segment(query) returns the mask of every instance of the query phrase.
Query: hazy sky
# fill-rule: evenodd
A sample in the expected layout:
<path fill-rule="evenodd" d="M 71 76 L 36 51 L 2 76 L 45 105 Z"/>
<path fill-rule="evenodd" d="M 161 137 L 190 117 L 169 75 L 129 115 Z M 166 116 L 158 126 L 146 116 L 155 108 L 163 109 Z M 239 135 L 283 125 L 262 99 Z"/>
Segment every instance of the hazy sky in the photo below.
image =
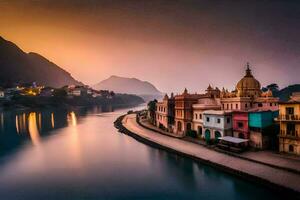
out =
<path fill-rule="evenodd" d="M 232 90 L 237 81 L 244 75 L 245 64 L 248 60 L 252 66 L 253 72 L 259 81 L 264 85 L 275 82 L 282 87 L 289 84 L 300 83 L 300 1 L 257 1 L 253 0 L 239 1 L 225 0 L 221 1 L 181 0 L 46 0 L 0 0 L 0 35 L 18 45 L 26 52 L 37 52 L 54 62 L 68 71 L 77 79 L 87 84 L 94 84 L 112 75 L 134 77 L 151 82 L 159 89 L 166 92 L 174 91 L 181 92 L 186 87 L 193 92 L 201 92 L 210 84 L 220 87 L 225 86 Z"/>

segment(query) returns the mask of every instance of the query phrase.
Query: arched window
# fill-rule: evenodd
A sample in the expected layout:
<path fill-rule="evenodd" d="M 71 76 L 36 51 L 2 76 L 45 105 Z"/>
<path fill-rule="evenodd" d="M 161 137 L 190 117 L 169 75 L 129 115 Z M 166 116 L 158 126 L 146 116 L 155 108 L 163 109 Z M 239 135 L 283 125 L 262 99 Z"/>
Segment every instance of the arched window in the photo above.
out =
<path fill-rule="evenodd" d="M 198 126 L 198 133 L 201 137 L 202 135 L 202 127 L 200 126 Z"/>

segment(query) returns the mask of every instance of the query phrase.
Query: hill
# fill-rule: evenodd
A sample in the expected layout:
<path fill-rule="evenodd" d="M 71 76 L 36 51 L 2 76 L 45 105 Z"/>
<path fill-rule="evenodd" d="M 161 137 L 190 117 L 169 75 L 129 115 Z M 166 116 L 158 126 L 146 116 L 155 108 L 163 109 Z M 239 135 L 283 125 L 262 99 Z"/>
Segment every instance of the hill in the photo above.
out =
<path fill-rule="evenodd" d="M 162 94 L 155 86 L 150 83 L 146 81 L 142 81 L 138 79 L 134 78 L 129 78 L 116 76 L 112 76 L 107 79 L 104 80 L 93 86 L 93 88 L 100 90 L 111 90 L 117 93 L 125 94 L 134 94 L 140 96 L 146 101 L 147 101 L 154 98 L 161 98 Z"/>
<path fill-rule="evenodd" d="M 5 85 L 17 82 L 37 82 L 38 84 L 45 85 L 53 87 L 61 87 L 65 85 L 73 84 L 78 85 L 82 85 L 82 83 L 74 79 L 69 73 L 58 66 L 37 53 L 26 53 L 19 48 L 18 46 L 11 42 L 6 40 L 0 36 L 0 66 L 1 70 L 0 77 L 0 86 L 5 86 Z"/>

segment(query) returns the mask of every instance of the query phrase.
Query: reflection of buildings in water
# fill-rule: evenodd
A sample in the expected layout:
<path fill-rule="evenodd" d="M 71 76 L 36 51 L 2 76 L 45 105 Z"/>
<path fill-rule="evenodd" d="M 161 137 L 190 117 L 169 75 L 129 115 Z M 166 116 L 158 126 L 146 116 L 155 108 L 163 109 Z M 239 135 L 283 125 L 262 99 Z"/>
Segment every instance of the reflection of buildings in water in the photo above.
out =
<path fill-rule="evenodd" d="M 16 130 L 18 134 L 26 133 L 27 131 L 26 116 L 26 114 L 24 113 L 22 114 L 17 114 L 16 117 Z"/>
<path fill-rule="evenodd" d="M 67 115 L 68 125 L 76 126 L 77 124 L 77 120 L 76 115 L 74 111 L 71 112 Z"/>
<path fill-rule="evenodd" d="M 23 121 L 22 119 L 23 125 L 22 127 L 24 128 L 23 131 L 24 132 L 26 132 L 27 128 L 26 119 L 26 115 L 27 114 L 23 113 L 22 117 Z"/>
<path fill-rule="evenodd" d="M 16 125 L 16 130 L 18 134 L 20 133 L 19 126 L 19 119 L 17 114 L 16 117 L 15 121 Z"/>
<path fill-rule="evenodd" d="M 1 129 L 3 132 L 4 126 L 4 115 L 2 112 L 0 115 L 0 121 Z"/>
<path fill-rule="evenodd" d="M 55 128 L 54 115 L 53 111 L 51 114 L 51 127 L 54 128 Z"/>
<path fill-rule="evenodd" d="M 42 129 L 42 116 L 40 112 L 38 115 L 38 128 L 40 132 Z"/>
<path fill-rule="evenodd" d="M 73 167 L 78 168 L 80 168 L 82 164 L 82 159 L 81 155 L 80 142 L 78 131 L 77 122 L 77 118 L 75 112 L 71 111 L 73 112 L 68 113 L 67 116 L 68 125 L 70 126 L 69 128 L 70 132 L 68 141 L 68 145 L 70 152 L 69 160 L 73 162 L 72 163 Z"/>
<path fill-rule="evenodd" d="M 33 112 L 29 114 L 28 119 L 28 130 L 33 144 L 35 145 L 39 144 L 40 140 L 40 136 L 37 124 L 37 116 L 36 112 Z"/>

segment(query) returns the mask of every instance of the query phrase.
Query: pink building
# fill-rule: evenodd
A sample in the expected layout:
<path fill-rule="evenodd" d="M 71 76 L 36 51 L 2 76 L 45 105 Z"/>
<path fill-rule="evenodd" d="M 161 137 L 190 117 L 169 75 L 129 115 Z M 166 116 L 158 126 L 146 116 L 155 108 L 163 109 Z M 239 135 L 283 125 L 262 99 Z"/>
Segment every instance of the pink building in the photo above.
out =
<path fill-rule="evenodd" d="M 245 139 L 249 139 L 248 116 L 248 112 L 244 111 L 237 111 L 232 113 L 233 127 L 233 136 L 236 137 Z"/>

